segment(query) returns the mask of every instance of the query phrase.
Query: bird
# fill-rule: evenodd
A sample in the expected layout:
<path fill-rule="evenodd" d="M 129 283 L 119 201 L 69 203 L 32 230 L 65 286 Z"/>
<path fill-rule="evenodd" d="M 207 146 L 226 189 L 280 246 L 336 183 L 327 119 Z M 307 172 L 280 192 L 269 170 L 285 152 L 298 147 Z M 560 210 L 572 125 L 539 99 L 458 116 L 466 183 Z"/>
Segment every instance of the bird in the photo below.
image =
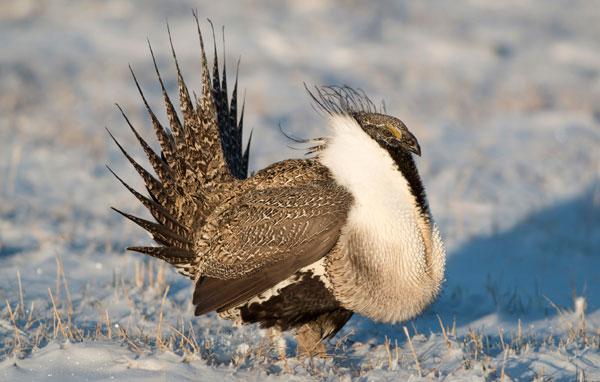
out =
<path fill-rule="evenodd" d="M 305 86 L 311 102 L 326 122 L 324 137 L 303 140 L 291 137 L 298 142 L 311 144 L 305 158 L 282 160 L 252 174 L 247 174 L 252 133 L 245 144 L 242 137 L 245 100 L 238 115 L 238 65 L 231 97 L 228 92 L 225 57 L 220 70 L 215 41 L 212 75 L 209 68 L 198 16 L 194 12 L 200 48 L 202 92 L 193 99 L 183 78 L 168 24 L 167 31 L 178 82 L 179 111 L 174 105 L 166 89 L 149 42 L 149 48 L 168 119 L 168 127 L 163 125 L 150 107 L 134 71 L 130 70 L 160 146 L 157 153 L 133 125 L 121 106 L 117 105 L 125 121 L 141 146 L 152 168 L 152 173 L 138 163 L 108 130 L 114 142 L 144 181 L 147 194 L 137 191 L 109 168 L 112 173 L 149 211 L 154 220 L 147 220 L 112 207 L 117 212 L 149 232 L 157 245 L 132 246 L 127 249 L 163 260 L 194 282 L 193 301 L 195 316 L 216 312 L 221 317 L 242 324 L 258 323 L 261 327 L 295 331 L 299 354 L 324 354 L 324 340 L 335 336 L 355 313 L 380 322 L 395 323 L 414 318 L 436 299 L 444 282 L 445 251 L 439 230 L 433 219 L 414 157 L 422 155 L 419 143 L 403 122 L 375 105 L 364 91 L 345 86 Z"/>

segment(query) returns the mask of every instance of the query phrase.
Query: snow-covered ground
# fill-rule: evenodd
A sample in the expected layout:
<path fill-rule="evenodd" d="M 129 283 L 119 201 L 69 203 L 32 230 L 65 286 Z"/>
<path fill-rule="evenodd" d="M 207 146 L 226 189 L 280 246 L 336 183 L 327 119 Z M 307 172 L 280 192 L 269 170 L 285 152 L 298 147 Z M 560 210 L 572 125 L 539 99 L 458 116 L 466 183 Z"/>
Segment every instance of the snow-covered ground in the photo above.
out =
<path fill-rule="evenodd" d="M 304 1 L 288 2 L 266 1 L 218 2 L 141 0 L 84 2 L 19 0 L 0 4 L 0 380 L 304 380 L 318 378 L 333 380 L 458 380 L 600 381 L 600 9 L 595 1 L 414 2 Z M 246 126 L 255 129 L 250 166 L 256 170 L 274 161 L 302 153 L 289 148 L 277 125 L 301 137 L 322 133 L 324 120 L 314 113 L 301 84 L 347 84 L 364 88 L 374 99 L 385 99 L 388 112 L 401 118 L 420 140 L 424 155 L 418 161 L 434 214 L 448 246 L 447 282 L 439 300 L 416 321 L 386 326 L 356 316 L 330 344 L 330 360 L 297 360 L 292 338 L 278 339 L 255 327 L 236 328 L 212 315 L 194 319 L 191 304 L 191 283 L 155 261 L 124 252 L 124 246 L 149 240 L 141 231 L 109 210 L 110 204 L 140 212 L 141 208 L 105 169 L 106 162 L 137 186 L 140 182 L 105 134 L 105 125 L 141 157 L 113 103 L 119 102 L 149 138 L 152 134 L 127 69 L 131 63 L 156 110 L 162 110 L 145 38 L 151 39 L 170 91 L 176 90 L 165 25 L 169 21 L 185 75 L 193 89 L 199 85 L 198 45 L 190 9 L 226 28 L 226 55 L 231 75 L 241 54 L 240 81 L 246 92 Z M 409 343 L 402 326 L 406 326 L 413 344 Z"/>

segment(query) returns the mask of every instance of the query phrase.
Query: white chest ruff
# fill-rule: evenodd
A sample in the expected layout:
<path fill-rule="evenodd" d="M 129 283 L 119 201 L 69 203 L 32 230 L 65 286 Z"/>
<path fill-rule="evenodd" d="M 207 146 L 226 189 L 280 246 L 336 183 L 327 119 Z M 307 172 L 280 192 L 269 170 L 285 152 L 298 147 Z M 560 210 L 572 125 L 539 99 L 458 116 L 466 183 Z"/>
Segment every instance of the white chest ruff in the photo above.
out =
<path fill-rule="evenodd" d="M 348 189 L 354 198 L 354 204 L 349 214 L 347 226 L 360 231 L 369 237 L 373 245 L 389 248 L 395 247 L 399 250 L 413 253 L 425 251 L 420 237 L 418 208 L 407 182 L 388 153 L 364 132 L 352 118 L 339 116 L 332 119 L 333 136 L 320 158 L 321 163 L 330 169 L 337 183 Z"/>
<path fill-rule="evenodd" d="M 328 277 L 332 282 L 335 295 L 345 307 L 375 319 L 385 321 L 397 321 L 409 318 L 417 314 L 430 302 L 437 292 L 443 273 L 443 248 L 437 232 L 428 224 L 424 232 L 424 222 L 408 184 L 389 154 L 364 132 L 352 118 L 337 116 L 332 119 L 332 136 L 318 160 L 330 169 L 337 183 L 345 187 L 354 196 L 354 203 L 351 209 L 339 243 L 339 253 L 328 269 Z M 431 252 L 442 259 L 433 264 L 427 261 L 428 255 L 423 234 L 428 235 L 433 245 Z M 432 265 L 438 269 L 432 270 Z"/>

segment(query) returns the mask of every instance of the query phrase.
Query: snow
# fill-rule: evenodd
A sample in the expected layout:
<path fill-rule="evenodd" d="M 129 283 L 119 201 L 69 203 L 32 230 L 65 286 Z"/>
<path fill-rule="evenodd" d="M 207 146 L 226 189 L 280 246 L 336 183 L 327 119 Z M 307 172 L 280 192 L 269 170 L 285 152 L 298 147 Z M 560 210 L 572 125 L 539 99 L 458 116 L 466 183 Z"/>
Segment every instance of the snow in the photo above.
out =
<path fill-rule="evenodd" d="M 200 376 L 205 380 L 221 380 L 226 381 L 259 379 L 267 376 L 256 373 L 237 372 L 231 369 L 216 370 L 200 361 L 182 362 L 181 358 L 173 353 L 167 352 L 147 357 L 139 357 L 122 348 L 109 343 L 99 343 L 77 344 L 66 343 L 61 345 L 55 343 L 47 346 L 36 353 L 34 357 L 22 360 L 8 359 L 3 363 L 0 375 L 4 380 L 11 380 L 20 381 L 42 379 L 46 381 L 102 381 L 111 380 L 134 381 L 162 380 L 195 381 Z M 272 377 L 268 380 L 277 380 Z"/>
<path fill-rule="evenodd" d="M 376 3 L 317 1 L 239 3 L 149 0 L 86 2 L 24 0 L 0 3 L 0 297 L 0 380 L 265 380 L 491 380 L 600 380 L 600 38 L 600 16 L 595 3 L 582 1 L 428 2 L 385 1 Z M 125 246 L 150 241 L 144 233 L 109 210 L 110 205 L 143 214 L 141 206 L 106 172 L 105 163 L 137 187 L 141 183 L 102 129 L 107 126 L 140 159 L 142 154 L 112 103 L 119 102 L 147 138 L 152 134 L 126 64 L 132 65 L 158 115 L 166 121 L 145 40 L 150 37 L 168 88 L 174 95 L 176 82 L 168 49 L 165 20 L 171 25 L 178 55 L 191 88 L 199 89 L 198 45 L 190 9 L 226 28 L 226 55 L 230 75 L 241 54 L 240 82 L 246 93 L 246 126 L 254 129 L 251 167 L 256 170 L 274 161 L 302 155 L 280 133 L 278 125 L 298 137 L 314 137 L 325 132 L 325 120 L 312 111 L 302 84 L 347 84 L 364 88 L 376 101 L 384 97 L 388 112 L 402 119 L 419 140 L 424 155 L 417 160 L 434 214 L 448 248 L 448 268 L 442 297 L 418 319 L 397 325 L 384 325 L 356 316 L 331 343 L 329 360 L 298 360 L 291 336 L 279 337 L 253 326 L 238 328 L 214 315 L 193 318 L 191 283 L 158 263 L 124 251 Z M 420 367 L 420 373 L 402 326 L 407 326 Z"/>

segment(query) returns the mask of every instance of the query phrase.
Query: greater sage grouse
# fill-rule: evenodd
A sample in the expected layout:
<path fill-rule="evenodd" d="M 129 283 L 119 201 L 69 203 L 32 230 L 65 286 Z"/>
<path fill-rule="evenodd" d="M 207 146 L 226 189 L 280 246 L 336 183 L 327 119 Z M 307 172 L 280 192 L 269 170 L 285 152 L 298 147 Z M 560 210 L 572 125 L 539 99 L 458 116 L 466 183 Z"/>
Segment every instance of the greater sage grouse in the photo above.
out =
<path fill-rule="evenodd" d="M 364 93 L 345 87 L 321 87 L 308 92 L 316 107 L 327 116 L 328 126 L 326 137 L 311 141 L 313 158 L 280 161 L 247 178 L 249 141 L 244 149 L 242 141 L 243 105 L 238 119 L 237 96 L 237 78 L 229 101 L 224 62 L 222 79 L 215 51 L 213 75 L 209 71 L 199 26 L 203 92 L 198 99 L 192 99 L 183 78 L 171 43 L 178 78 L 180 110 L 178 114 L 167 93 L 150 48 L 168 117 L 169 128 L 163 127 L 148 104 L 135 76 L 133 76 L 161 147 L 161 153 L 156 153 L 123 115 L 147 156 L 155 174 L 143 168 L 114 140 L 144 181 L 149 196 L 142 195 L 117 177 L 146 207 L 156 221 L 149 221 L 115 210 L 149 232 L 158 246 L 136 246 L 128 249 L 163 259 L 195 282 L 193 301 L 196 316 L 216 311 L 223 317 L 242 323 L 257 323 L 282 330 L 295 329 L 300 350 L 310 354 L 323 347 L 321 341 L 336 334 L 355 312 L 377 321 L 394 322 L 410 319 L 420 313 L 437 295 L 444 277 L 445 250 L 429 210 L 424 189 L 412 156 L 421 152 L 417 140 L 399 119 L 380 113 Z"/>

